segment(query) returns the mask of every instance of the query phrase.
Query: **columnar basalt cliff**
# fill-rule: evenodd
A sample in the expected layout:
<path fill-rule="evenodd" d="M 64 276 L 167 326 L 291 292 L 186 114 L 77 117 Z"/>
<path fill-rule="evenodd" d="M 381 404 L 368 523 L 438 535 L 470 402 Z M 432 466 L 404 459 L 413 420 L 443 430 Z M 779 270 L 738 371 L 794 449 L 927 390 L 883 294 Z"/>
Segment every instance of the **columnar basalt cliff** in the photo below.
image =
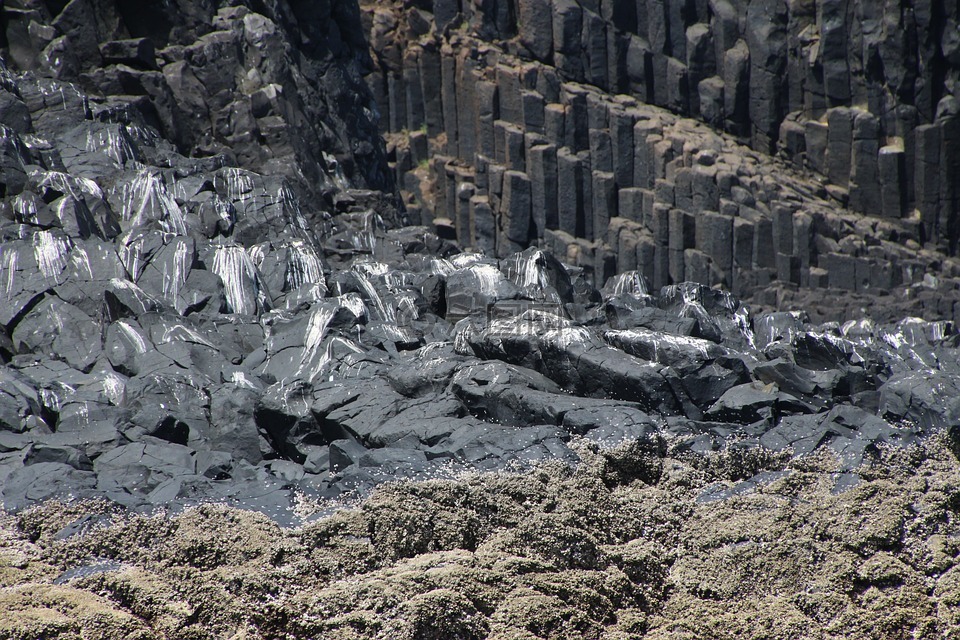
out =
<path fill-rule="evenodd" d="M 805 289 L 831 289 L 837 317 L 856 313 L 873 295 L 899 292 L 885 303 L 901 315 L 911 308 L 934 317 L 955 317 L 960 203 L 960 132 L 958 10 L 956 2 L 897 3 L 807 2 L 501 0 L 481 3 L 441 0 L 403 5 L 365 4 L 366 22 L 378 70 L 368 78 L 382 108 L 384 131 L 399 133 L 395 169 L 414 211 L 451 228 L 462 243 L 503 254 L 537 243 L 593 271 L 599 283 L 614 272 L 638 267 L 656 287 L 685 280 L 724 286 L 759 303 L 786 306 L 817 301 Z M 939 289 L 926 302 L 916 303 L 915 284 Z M 429 155 L 429 181 L 422 180 Z"/>

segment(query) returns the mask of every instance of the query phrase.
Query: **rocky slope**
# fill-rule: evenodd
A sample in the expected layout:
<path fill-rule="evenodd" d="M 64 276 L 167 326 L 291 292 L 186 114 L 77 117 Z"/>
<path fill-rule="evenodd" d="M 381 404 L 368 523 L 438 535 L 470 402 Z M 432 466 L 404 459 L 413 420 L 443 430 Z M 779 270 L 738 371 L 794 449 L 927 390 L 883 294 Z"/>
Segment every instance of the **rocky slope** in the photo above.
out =
<path fill-rule="evenodd" d="M 879 443 L 905 444 L 952 425 L 956 415 L 956 339 L 951 322 L 908 320 L 889 328 L 862 322 L 812 327 L 800 313 L 755 317 L 732 295 L 687 282 L 655 291 L 631 262 L 598 292 L 589 272 L 532 247 L 502 259 L 466 253 L 419 227 L 404 227 L 388 193 L 350 188 L 377 182 L 376 171 L 363 171 L 363 120 L 350 127 L 323 106 L 356 83 L 324 91 L 324 83 L 357 73 L 359 35 L 334 39 L 334 31 L 359 30 L 358 15 L 343 8 L 328 14 L 326 41 L 303 44 L 312 27 L 295 30 L 291 19 L 320 20 L 297 5 L 279 5 L 263 14 L 242 6 L 217 9 L 213 32 L 199 34 L 199 17 L 148 39 L 120 5 L 83 13 L 88 22 L 68 21 L 79 9 L 71 3 L 54 16 L 45 9 L 7 9 L 10 68 L 5 69 L 5 128 L 2 351 L 3 500 L 12 511 L 53 496 L 104 497 L 137 510 L 225 499 L 294 523 L 296 501 L 364 491 L 386 479 L 456 475 L 462 471 L 578 458 L 567 443 L 578 434 L 609 446 L 625 439 L 676 438 L 701 452 L 731 445 L 807 452 L 827 442 L 852 469 Z M 166 119 L 159 94 L 135 95 L 151 77 L 164 93 L 178 73 L 207 78 L 205 117 Z M 694 150 L 698 175 L 725 176 L 724 162 L 740 162 L 742 198 L 760 197 L 769 180 L 746 180 L 763 158 L 720 146 L 724 139 L 713 135 L 713 148 Z M 216 123 L 246 107 L 299 142 L 275 147 L 220 131 Z M 723 216 L 705 213 L 695 220 L 681 214 L 679 236 L 718 246 L 732 237 L 722 229 Z M 296 125 L 310 114 L 327 114 L 315 127 L 339 127 L 353 152 L 332 163 L 313 131 Z M 17 38 L 18 15 L 51 40 L 31 58 Z M 507 171 L 503 201 L 521 201 L 533 183 L 517 171 Z M 245 148 L 268 154 L 301 146 L 304 154 L 278 155 L 251 172 Z M 298 106 L 298 83 L 314 84 L 326 98 Z M 649 126 L 686 132 L 690 125 L 653 112 Z M 207 136 L 232 152 L 212 155 L 185 140 Z M 114 25 L 108 37 L 139 36 L 84 49 L 85 36 L 103 38 L 104 24 Z M 749 229 L 766 229 L 784 247 L 794 240 L 760 218 Z M 785 175 L 775 186 L 803 196 L 803 183 Z M 767 256 L 774 248 L 755 235 L 748 247 Z M 599 112 L 606 115 L 613 101 L 591 93 Z M 676 221 L 675 211 L 655 206 L 651 215 Z M 51 55 L 64 47 L 85 64 Z M 872 262 L 869 277 L 891 277 Z M 214 42 L 238 55 L 213 54 Z"/>
<path fill-rule="evenodd" d="M 496 31 L 536 5 L 485 3 L 462 30 L 453 4 L 396 6 L 286 1 L 146 5 L 118 0 L 5 3 L 0 12 L 0 485 L 0 638 L 64 637 L 630 637 L 696 633 L 697 619 L 714 615 L 717 636 L 835 637 L 854 627 L 868 637 L 953 633 L 956 444 L 960 439 L 960 371 L 953 288 L 959 265 L 924 232 L 924 217 L 864 217 L 836 205 L 852 194 L 707 125 L 609 91 L 591 77 L 567 79 L 558 59 L 534 62 L 524 36 Z M 876 316 L 827 322 L 827 291 Z M 740 294 L 774 305 L 818 295 L 810 311 L 751 311 Z M 400 48 L 418 62 L 396 77 L 375 71 Z M 376 129 L 385 122 L 398 133 L 385 149 Z M 421 199 L 404 208 L 393 179 Z M 371 65 L 364 33 L 379 57 Z M 769 610 L 784 624 L 771 632 Z"/>

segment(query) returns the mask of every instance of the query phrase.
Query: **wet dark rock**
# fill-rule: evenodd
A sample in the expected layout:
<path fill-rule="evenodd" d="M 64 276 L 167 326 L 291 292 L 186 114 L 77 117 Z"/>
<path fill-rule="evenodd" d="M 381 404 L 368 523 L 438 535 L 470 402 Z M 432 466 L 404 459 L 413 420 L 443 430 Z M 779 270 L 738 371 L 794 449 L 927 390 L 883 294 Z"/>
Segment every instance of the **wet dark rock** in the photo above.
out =
<path fill-rule="evenodd" d="M 358 464 L 361 457 L 367 453 L 367 449 L 355 440 L 351 439 L 339 439 L 331 442 L 329 449 L 329 460 L 330 470 L 335 473 L 340 472 L 352 465 Z"/>
<path fill-rule="evenodd" d="M 2 492 L 4 508 L 9 511 L 18 511 L 51 498 L 69 496 L 76 498 L 92 497 L 99 488 L 97 484 L 97 477 L 92 471 L 82 471 L 60 462 L 40 462 L 14 470 L 5 477 Z"/>
<path fill-rule="evenodd" d="M 622 442 L 645 438 L 656 433 L 658 428 L 656 418 L 630 405 L 609 402 L 579 407 L 566 412 L 563 416 L 562 424 L 570 433 L 580 435 L 586 434 L 589 440 L 614 448 Z"/>
<path fill-rule="evenodd" d="M 374 446 L 387 446 L 409 438 L 428 446 L 449 435 L 456 428 L 458 421 L 466 412 L 461 403 L 455 398 L 438 393 L 414 399 L 397 401 L 396 414 L 389 417 L 364 437 L 364 441 Z"/>
<path fill-rule="evenodd" d="M 955 376 L 939 371 L 926 371 L 901 374 L 888 379 L 880 388 L 880 414 L 894 420 L 904 420 L 915 425 L 925 431 L 954 425 L 960 417 L 960 387 Z"/>
<path fill-rule="evenodd" d="M 534 248 L 530 248 L 504 259 L 501 269 L 504 276 L 523 291 L 523 295 L 539 300 L 557 299 L 562 303 L 573 302 L 574 294 L 572 282 L 567 270 L 553 255 Z"/>
<path fill-rule="evenodd" d="M 402 361 L 395 364 L 385 376 L 395 391 L 407 397 L 419 397 L 444 390 L 468 359 L 456 353 L 452 346 L 447 344 L 434 343 L 428 347 L 421 349 L 407 362 Z"/>
<path fill-rule="evenodd" d="M 0 379 L 4 383 L 0 387 L 0 407 L 2 407 L 2 416 L 0 422 L 5 430 L 21 432 L 28 428 L 27 418 L 31 416 L 42 421 L 42 416 L 45 410 L 42 400 L 34 382 L 19 372 L 11 368 L 4 367 L 0 372 Z"/>
<path fill-rule="evenodd" d="M 470 467 L 488 470 L 500 469 L 513 464 L 516 469 L 524 465 L 552 459 L 573 460 L 577 457 L 563 443 L 570 437 L 562 429 L 546 426 L 518 428 L 467 421 L 446 438 L 426 451 L 428 457 L 447 458 L 465 463 Z"/>
<path fill-rule="evenodd" d="M 723 357 L 696 370 L 681 375 L 681 381 L 683 388 L 693 403 L 702 410 L 706 409 L 715 403 L 726 391 L 739 384 L 745 383 L 751 379 L 747 367 L 741 359 Z"/>
<path fill-rule="evenodd" d="M 715 343 L 704 339 L 681 336 L 674 336 L 661 332 L 640 328 L 624 331 L 607 331 L 603 337 L 613 346 L 637 357 L 671 367 L 684 374 L 691 373 L 706 364 L 726 355 L 726 351 Z"/>
<path fill-rule="evenodd" d="M 132 39 L 110 41 L 100 45 L 100 53 L 105 63 L 126 64 L 150 69 L 156 67 L 156 59 L 154 44 L 149 38 L 134 38 Z"/>
<path fill-rule="evenodd" d="M 709 289 L 702 285 L 690 282 L 665 288 L 659 297 L 658 305 L 661 309 L 674 313 L 679 317 L 693 319 L 697 323 L 693 335 L 715 342 L 731 343 L 735 346 L 745 345 L 746 339 L 745 332 L 749 331 L 748 310 L 741 305 L 739 300 L 728 292 Z"/>
<path fill-rule="evenodd" d="M 263 385 L 256 379 L 241 374 L 233 376 L 234 382 L 220 386 L 212 391 L 210 402 L 210 417 L 211 431 L 207 437 L 209 449 L 226 452 L 237 459 L 241 459 L 254 464 L 258 463 L 269 449 L 262 440 L 257 427 L 256 416 L 257 405 L 263 390 Z"/>
<path fill-rule="evenodd" d="M 446 277 L 445 302 L 447 318 L 455 320 L 473 314 L 485 314 L 490 305 L 502 300 L 511 300 L 520 296 L 519 288 L 494 265 L 484 261 L 479 261 L 454 271 Z"/>
<path fill-rule="evenodd" d="M 707 412 L 707 416 L 718 420 L 734 422 L 742 424 L 750 424 L 761 420 L 772 424 L 778 420 L 782 404 L 796 399 L 774 389 L 751 383 L 734 386 L 725 392 Z"/>
<path fill-rule="evenodd" d="M 473 364 L 460 368 L 453 377 L 451 389 L 465 406 L 473 410 L 485 412 L 487 408 L 487 402 L 491 395 L 509 388 L 525 387 L 537 391 L 559 393 L 560 389 L 552 380 L 533 370 L 500 362 L 494 361 L 478 364 Z"/>
<path fill-rule="evenodd" d="M 758 380 L 767 384 L 776 384 L 779 389 L 799 397 L 819 397 L 830 398 L 840 381 L 841 375 L 838 371 L 817 372 L 808 370 L 781 358 L 758 364 L 752 371 Z"/>
<path fill-rule="evenodd" d="M 548 376 L 562 388 L 575 394 L 591 397 L 607 397 L 638 402 L 649 408 L 670 412 L 679 410 L 679 402 L 667 379 L 672 374 L 657 364 L 643 362 L 621 351 L 605 345 L 599 337 L 580 327 L 564 326 L 568 322 L 555 316 L 527 312 L 508 321 L 495 320 L 477 334 L 467 333 L 464 338 L 478 356 L 498 359 L 534 369 Z"/>
<path fill-rule="evenodd" d="M 100 333 L 98 322 L 75 307 L 56 298 L 48 297 L 33 308 L 19 321 L 11 337 L 15 347 L 21 352 L 39 352 L 49 354 L 56 354 L 76 369 L 84 370 L 90 368 L 101 354 Z"/>
<path fill-rule="evenodd" d="M 692 336 L 697 329 L 697 321 L 693 318 L 680 317 L 655 307 L 656 298 L 637 296 L 618 296 L 604 301 L 604 309 L 607 322 L 615 329 L 627 329 L 642 328 L 660 333 Z"/>
<path fill-rule="evenodd" d="M 275 451 L 298 462 L 305 461 L 307 452 L 302 446 L 327 444 L 327 440 L 311 412 L 312 385 L 301 381 L 296 381 L 285 384 L 279 382 L 268 387 L 258 399 L 253 416 L 256 425 Z"/>

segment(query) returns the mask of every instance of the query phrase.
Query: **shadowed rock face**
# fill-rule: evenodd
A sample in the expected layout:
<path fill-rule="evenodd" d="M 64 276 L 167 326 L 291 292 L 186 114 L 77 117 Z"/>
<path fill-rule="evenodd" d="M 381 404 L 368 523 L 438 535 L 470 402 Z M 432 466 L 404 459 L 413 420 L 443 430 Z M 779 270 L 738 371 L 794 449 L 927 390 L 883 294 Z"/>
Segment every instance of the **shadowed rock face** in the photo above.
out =
<path fill-rule="evenodd" d="M 316 197 L 326 191 L 354 186 L 392 192 L 391 177 L 384 172 L 383 149 L 378 141 L 376 108 L 361 78 L 370 65 L 357 7 L 351 2 L 279 2 L 257 3 L 193 2 L 142 3 L 123 0 L 80 0 L 63 3 L 31 1 L 7 3 L 3 10 L 5 30 L 0 40 L 7 68 L 72 83 L 91 98 L 92 118 L 102 122 L 149 125 L 186 156 L 215 158 L 223 164 L 286 177 Z M 37 97 L 5 93 L 5 108 L 22 114 L 14 122 L 29 131 Z M 34 122 L 40 133 L 47 134 L 50 128 Z"/>

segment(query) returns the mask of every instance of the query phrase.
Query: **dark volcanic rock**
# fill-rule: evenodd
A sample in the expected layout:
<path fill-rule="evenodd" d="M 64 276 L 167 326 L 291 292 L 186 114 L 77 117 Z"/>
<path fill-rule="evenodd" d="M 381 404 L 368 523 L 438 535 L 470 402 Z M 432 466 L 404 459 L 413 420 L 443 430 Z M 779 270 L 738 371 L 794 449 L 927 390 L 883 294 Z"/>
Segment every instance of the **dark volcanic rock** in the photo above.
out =
<path fill-rule="evenodd" d="M 475 8 L 452 2 L 422 5 L 397 2 L 362 2 L 375 68 L 368 81 L 384 114 L 383 125 L 397 158 L 394 167 L 403 198 L 465 246 L 479 247 L 502 258 L 527 246 L 550 249 L 599 284 L 617 272 L 639 272 L 652 288 L 689 282 L 729 290 L 751 304 L 777 310 L 806 310 L 814 320 L 855 320 L 867 306 L 877 318 L 893 323 L 907 314 L 958 321 L 958 201 L 954 178 L 960 163 L 957 143 L 959 63 L 956 54 L 957 6 L 931 8 L 900 1 L 851 9 L 846 2 L 725 1 L 721 2 L 591 2 L 520 0 L 483 3 Z M 916 292 L 928 288 L 931 299 L 919 304 Z M 444 155 L 424 163 L 428 148 Z"/>
<path fill-rule="evenodd" d="M 519 470 L 548 461 L 579 462 L 579 451 L 601 452 L 608 478 L 658 478 L 664 454 L 768 449 L 801 455 L 829 447 L 849 470 L 884 446 L 904 446 L 956 426 L 958 361 L 952 297 L 934 297 L 959 271 L 944 260 L 936 277 L 910 251 L 930 240 L 911 219 L 863 220 L 833 213 L 833 197 L 896 213 L 911 173 L 903 172 L 890 123 L 830 100 L 823 130 L 784 126 L 783 63 L 794 26 L 781 9 L 757 3 L 739 29 L 735 7 L 722 7 L 710 28 L 705 6 L 644 16 L 630 9 L 562 4 L 521 2 L 519 18 L 496 3 L 477 13 L 450 2 L 435 5 L 435 22 L 450 28 L 460 19 L 505 39 L 506 51 L 447 47 L 470 36 L 434 29 L 423 7 L 406 9 L 405 29 L 423 40 L 401 55 L 384 32 L 395 9 L 387 5 L 370 27 L 383 64 L 404 67 L 384 78 L 368 58 L 361 15 L 354 3 L 182 3 L 166 14 L 144 4 L 72 1 L 2 8 L 0 48 L 0 479 L 4 508 L 17 511 L 51 497 L 102 497 L 131 509 L 178 508 L 213 500 L 259 510 L 288 525 L 299 500 L 348 497 L 389 480 L 454 476 L 467 470 Z M 826 284 L 864 296 L 918 279 L 932 291 L 911 294 L 934 321 L 811 323 L 818 312 L 752 314 L 738 296 L 775 281 L 797 293 Z M 854 164 L 840 194 L 792 173 L 773 181 L 772 161 L 702 127 L 597 88 L 632 92 L 713 118 L 769 147 L 778 135 L 810 153 L 822 141 L 824 172 Z M 925 169 L 921 200 L 946 202 L 936 242 L 951 239 L 950 192 Z M 943 125 L 919 141 L 929 165 L 952 162 L 952 140 Z M 384 119 L 409 133 L 409 144 L 383 145 L 373 95 L 386 83 Z M 392 190 L 394 177 L 435 204 L 402 209 Z M 840 68 L 827 64 L 823 82 L 838 92 Z M 844 49 L 826 32 L 826 54 L 832 60 Z M 451 229 L 472 252 L 443 239 Z M 513 53 L 540 61 L 516 66 Z"/>

